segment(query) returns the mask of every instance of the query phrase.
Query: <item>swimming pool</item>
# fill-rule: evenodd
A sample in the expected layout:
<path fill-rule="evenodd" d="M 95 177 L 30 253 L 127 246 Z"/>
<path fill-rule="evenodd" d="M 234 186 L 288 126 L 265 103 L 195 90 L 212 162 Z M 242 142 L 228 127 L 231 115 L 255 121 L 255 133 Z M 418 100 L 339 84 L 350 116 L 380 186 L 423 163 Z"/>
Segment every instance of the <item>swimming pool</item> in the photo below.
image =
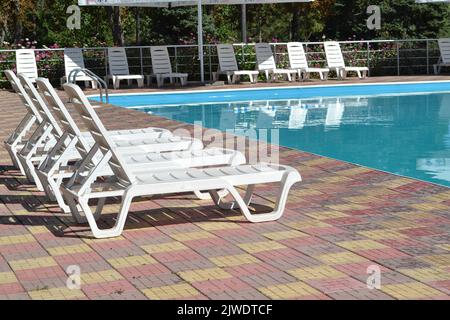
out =
<path fill-rule="evenodd" d="M 238 130 L 250 128 L 279 129 L 279 143 L 284 146 L 342 160 L 401 175 L 419 179 L 443 185 L 450 186 L 450 82 L 443 82 L 403 84 L 314 86 L 310 87 L 239 90 L 222 90 L 186 93 L 168 93 L 111 96 L 110 103 L 123 107 L 136 108 L 141 111 L 188 123 L 201 121 L 205 127 L 223 130 Z"/>

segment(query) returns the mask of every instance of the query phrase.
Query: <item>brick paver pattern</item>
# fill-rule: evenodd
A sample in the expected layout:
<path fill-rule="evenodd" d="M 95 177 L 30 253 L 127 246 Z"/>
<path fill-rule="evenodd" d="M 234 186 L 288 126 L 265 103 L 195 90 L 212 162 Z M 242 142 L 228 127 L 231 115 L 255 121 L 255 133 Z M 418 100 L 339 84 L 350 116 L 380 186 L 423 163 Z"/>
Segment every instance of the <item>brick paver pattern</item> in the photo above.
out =
<path fill-rule="evenodd" d="M 305 180 L 292 188 L 284 217 L 276 222 L 257 224 L 248 223 L 238 211 L 221 211 L 209 201 L 197 200 L 192 194 L 183 194 L 142 198 L 134 202 L 123 235 L 115 239 L 94 240 L 87 225 L 78 225 L 15 170 L 2 144 L 0 148 L 0 299 L 307 299 L 449 299 L 450 288 L 450 189 L 295 150 L 281 149 L 281 163 L 297 167 Z M 104 106 L 96 110 L 109 129 L 158 126 L 173 130 L 192 126 L 118 107 Z M 24 115 L 24 109 L 15 94 L 3 90 L 0 94 L 0 140 L 4 140 Z M 67 267 L 77 264 L 81 269 L 81 289 L 70 290 L 67 286 Z M 263 208 L 272 202 L 278 189 L 275 185 L 258 189 L 255 200 Z M 381 271 L 381 290 L 372 290 L 367 288 L 369 266 L 378 266 Z M 120 203 L 112 201 L 107 206 L 100 223 L 104 227 L 112 226 Z"/>

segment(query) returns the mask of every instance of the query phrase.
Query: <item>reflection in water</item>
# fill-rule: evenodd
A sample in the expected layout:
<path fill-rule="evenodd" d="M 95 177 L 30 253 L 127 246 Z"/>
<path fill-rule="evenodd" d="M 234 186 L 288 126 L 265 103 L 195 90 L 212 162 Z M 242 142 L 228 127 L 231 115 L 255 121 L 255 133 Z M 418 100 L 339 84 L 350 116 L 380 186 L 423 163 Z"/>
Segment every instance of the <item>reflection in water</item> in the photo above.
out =
<path fill-rule="evenodd" d="M 192 123 L 199 121 L 206 127 L 224 130 L 261 129 L 279 128 L 280 145 L 290 147 L 399 174 L 450 186 L 450 94 L 438 94 L 354 97 L 298 99 L 190 105 L 148 107 L 141 110 L 181 121 Z"/>

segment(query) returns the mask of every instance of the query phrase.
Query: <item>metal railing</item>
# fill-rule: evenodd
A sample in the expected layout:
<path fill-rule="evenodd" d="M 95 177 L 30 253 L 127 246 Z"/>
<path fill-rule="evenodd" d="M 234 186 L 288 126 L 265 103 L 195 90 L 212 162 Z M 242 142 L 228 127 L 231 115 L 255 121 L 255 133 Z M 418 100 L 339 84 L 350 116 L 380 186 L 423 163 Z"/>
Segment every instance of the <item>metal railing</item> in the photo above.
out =
<path fill-rule="evenodd" d="M 100 102 L 103 102 L 103 89 L 105 92 L 106 103 L 109 103 L 109 96 L 107 83 L 93 72 L 85 68 L 76 68 L 70 72 L 67 78 L 67 82 L 70 83 L 74 83 L 74 84 L 78 81 L 77 78 L 79 73 L 83 73 L 83 76 L 87 77 L 91 79 L 96 83 L 96 86 L 99 90 L 100 98 Z"/>
<path fill-rule="evenodd" d="M 370 70 L 370 75 L 410 75 L 429 74 L 433 72 L 433 66 L 438 60 L 440 56 L 437 39 L 408 39 L 404 40 L 376 40 L 354 41 L 340 41 L 341 47 L 348 64 L 367 65 Z M 168 45 L 169 52 L 172 62 L 172 66 L 175 72 L 188 72 L 190 81 L 200 79 L 198 56 L 198 47 L 193 43 L 192 45 Z M 35 49 L 40 76 L 48 77 L 56 83 L 64 74 L 64 49 Z M 150 46 L 128 46 L 127 51 L 130 72 L 142 74 L 152 74 Z M 85 67 L 101 77 L 108 73 L 107 48 L 101 47 L 99 48 L 84 48 Z M 238 43 L 234 45 L 237 58 L 241 68 L 249 68 L 254 69 L 256 62 L 253 44 Z M 326 62 L 322 42 L 306 42 L 305 46 L 310 66 L 324 66 Z M 213 72 L 217 71 L 218 63 L 216 48 L 214 44 L 204 45 L 205 79 L 211 81 Z M 0 72 L 7 69 L 14 69 L 15 59 L 15 50 L 0 50 Z M 286 43 L 271 43 L 279 66 L 287 66 L 288 62 Z M 0 73 L 0 86 L 6 79 Z"/>

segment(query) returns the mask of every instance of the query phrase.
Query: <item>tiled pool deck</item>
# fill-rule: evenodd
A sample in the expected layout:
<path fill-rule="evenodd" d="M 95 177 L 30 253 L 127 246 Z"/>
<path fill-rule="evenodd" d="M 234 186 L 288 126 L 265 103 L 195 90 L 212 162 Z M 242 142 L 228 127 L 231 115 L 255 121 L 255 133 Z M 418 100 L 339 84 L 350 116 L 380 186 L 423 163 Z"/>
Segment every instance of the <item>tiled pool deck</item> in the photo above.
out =
<path fill-rule="evenodd" d="M 209 201 L 200 201 L 189 195 L 176 195 L 135 201 L 123 235 L 119 238 L 103 240 L 92 239 L 86 225 L 76 225 L 12 168 L 9 158 L 2 145 L 0 152 L 0 299 L 388 299 L 449 299 L 450 290 L 450 189 L 429 184 L 302 152 L 281 149 L 281 163 L 298 167 L 304 180 L 292 189 L 285 214 L 278 222 L 259 224 L 247 223 L 240 213 L 217 210 Z M 120 108 L 108 106 L 96 109 L 110 130 L 155 125 L 172 129 L 192 126 Z M 0 91 L 0 140 L 4 140 L 23 116 L 24 108 L 13 93 Z M 66 268 L 71 265 L 80 265 L 82 273 L 82 290 L 69 290 L 66 286 L 67 279 Z M 380 266 L 382 274 L 380 291 L 367 289 L 367 268 L 372 265 Z M 266 187 L 258 191 L 256 201 L 262 204 L 273 199 L 277 188 Z M 118 203 L 108 204 L 102 224 L 110 227 L 118 209 Z M 442 79 L 437 77 L 376 78 L 367 81 L 389 81 Z"/>

